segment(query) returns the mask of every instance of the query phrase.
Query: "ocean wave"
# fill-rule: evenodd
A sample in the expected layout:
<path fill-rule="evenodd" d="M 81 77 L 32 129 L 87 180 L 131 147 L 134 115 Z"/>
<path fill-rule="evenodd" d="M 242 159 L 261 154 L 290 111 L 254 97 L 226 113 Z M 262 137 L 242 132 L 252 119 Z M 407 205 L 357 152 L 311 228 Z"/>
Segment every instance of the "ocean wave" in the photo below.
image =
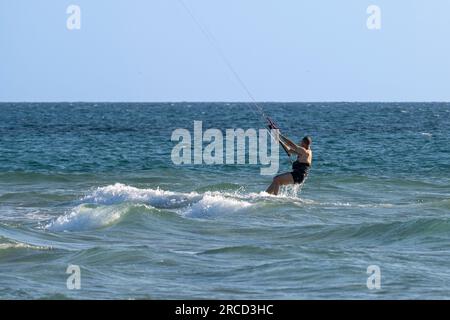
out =
<path fill-rule="evenodd" d="M 145 203 L 158 208 L 176 209 L 191 205 L 199 202 L 206 196 L 218 197 L 220 199 L 226 199 L 230 198 L 253 201 L 266 200 L 290 200 L 304 202 L 304 200 L 297 197 L 302 186 L 286 187 L 282 188 L 278 196 L 271 195 L 263 191 L 258 193 L 246 193 L 241 188 L 236 191 L 222 191 L 224 190 L 210 191 L 209 187 L 202 193 L 195 192 L 185 193 L 169 191 L 158 188 L 154 189 L 150 188 L 143 189 L 119 183 L 116 184 L 98 188 L 81 199 L 79 203 L 104 204 L 116 204 L 125 202 L 140 203 Z"/>
<path fill-rule="evenodd" d="M 358 237 L 361 236 L 380 236 L 385 237 L 388 239 L 398 239 L 396 240 L 406 239 L 412 237 L 416 238 L 422 236 L 436 236 L 441 234 L 448 235 L 450 231 L 450 221 L 444 218 L 434 217 L 432 218 L 418 218 L 405 221 L 401 221 L 385 223 L 379 223 L 370 225 L 364 224 L 358 228 L 354 235 Z"/>
<path fill-rule="evenodd" d="M 105 204 L 105 205 L 123 203 L 123 202 L 144 203 L 160 208 L 177 208 L 185 206 L 195 201 L 200 200 L 202 196 L 199 194 L 194 192 L 188 193 L 180 193 L 162 190 L 158 188 L 156 189 L 141 189 L 119 183 L 98 188 L 90 194 L 84 197 L 79 201 L 82 203 Z"/>
<path fill-rule="evenodd" d="M 100 206 L 94 207 L 84 204 L 83 204 L 76 207 L 70 212 L 59 217 L 53 220 L 44 227 L 47 230 L 56 232 L 65 231 L 78 231 L 102 228 L 113 224 L 119 220 L 128 210 L 128 206 Z"/>
<path fill-rule="evenodd" d="M 22 249 L 43 250 L 52 250 L 53 248 L 54 247 L 48 246 L 43 246 L 35 245 L 10 239 L 2 237 L 0 237 L 0 250 L 17 249 Z"/>
<path fill-rule="evenodd" d="M 309 204 L 324 207 L 338 207 L 359 208 L 392 208 L 402 206 L 402 205 L 396 205 L 388 203 L 364 203 L 342 202 L 338 201 L 334 202 L 320 202 L 310 201 Z"/>
<path fill-rule="evenodd" d="M 250 202 L 240 199 L 233 193 L 207 192 L 203 194 L 193 193 L 181 193 L 156 189 L 141 189 L 117 183 L 116 184 L 98 188 L 90 194 L 85 196 L 80 200 L 81 204 L 78 205 L 69 212 L 49 222 L 44 228 L 49 231 L 57 232 L 66 231 L 81 231 L 101 228 L 111 226 L 119 222 L 128 213 L 141 206 L 147 209 L 158 210 L 163 209 L 170 212 L 173 212 L 183 217 L 194 218 L 209 218 L 226 214 L 234 213 L 252 206 Z"/>
<path fill-rule="evenodd" d="M 118 183 L 99 188 L 90 195 L 85 196 L 81 201 L 87 203 L 105 204 L 132 203 L 144 203 L 160 209 L 178 209 L 174 211 L 184 216 L 191 217 L 201 217 L 218 215 L 226 213 L 235 212 L 241 209 L 251 206 L 250 202 L 244 201 L 238 192 L 223 192 L 217 191 L 200 194 L 196 192 L 184 193 L 163 190 L 159 188 L 155 189 L 148 188 L 142 189 Z M 265 197 L 261 194 L 255 194 L 248 197 Z"/>
<path fill-rule="evenodd" d="M 185 218 L 201 218 L 208 219 L 223 216 L 238 214 L 243 212 L 247 213 L 255 209 L 259 212 L 268 212 L 279 206 L 288 206 L 292 208 L 318 208 L 322 207 L 339 208 L 394 208 L 403 204 L 376 203 L 340 202 L 330 202 L 297 198 L 292 192 L 287 192 L 280 196 L 273 196 L 264 192 L 254 193 L 246 193 L 242 190 L 222 192 L 218 191 L 200 193 L 194 192 L 186 193 L 147 188 L 143 189 L 117 183 L 116 184 L 98 188 L 81 198 L 78 205 L 68 212 L 47 223 L 44 228 L 49 231 L 57 232 L 66 231 L 81 231 L 108 227 L 118 223 L 130 212 L 141 214 L 147 210 L 162 212 L 163 215 L 172 213 Z M 358 226 L 348 225 L 349 233 L 363 234 L 377 228 L 376 224 Z M 442 206 L 448 206 L 448 202 L 438 204 Z M 382 227 L 379 231 L 386 230 Z"/>
<path fill-rule="evenodd" d="M 336 225 L 336 224 L 327 226 L 320 230 L 317 229 L 310 232 L 303 230 L 301 234 L 297 234 L 289 235 L 288 238 L 291 237 L 297 238 L 298 236 L 305 237 L 309 240 L 334 241 L 358 241 L 367 240 L 385 243 L 389 243 L 414 239 L 417 242 L 420 238 L 437 237 L 443 235 L 448 236 L 450 229 L 450 222 L 447 218 L 434 217 L 432 218 L 417 218 L 401 221 L 380 222 L 374 223 L 369 222 L 356 224 L 349 223 Z"/>
<path fill-rule="evenodd" d="M 240 255 L 238 254 L 255 255 L 270 255 L 279 252 L 279 249 L 271 248 L 266 248 L 257 246 L 249 245 L 241 245 L 237 246 L 227 246 L 210 249 L 205 250 L 196 254 L 202 255 L 219 254 L 233 254 Z"/>
<path fill-rule="evenodd" d="M 207 193 L 203 195 L 201 200 L 191 205 L 186 209 L 179 211 L 183 216 L 199 218 L 216 216 L 226 214 L 234 213 L 241 210 L 245 209 L 251 206 L 252 204 L 248 202 L 232 198 L 227 197 L 220 194 L 214 193 Z"/>
<path fill-rule="evenodd" d="M 421 135 L 426 137 L 431 138 L 433 135 L 431 133 L 425 132 L 420 132 Z"/>

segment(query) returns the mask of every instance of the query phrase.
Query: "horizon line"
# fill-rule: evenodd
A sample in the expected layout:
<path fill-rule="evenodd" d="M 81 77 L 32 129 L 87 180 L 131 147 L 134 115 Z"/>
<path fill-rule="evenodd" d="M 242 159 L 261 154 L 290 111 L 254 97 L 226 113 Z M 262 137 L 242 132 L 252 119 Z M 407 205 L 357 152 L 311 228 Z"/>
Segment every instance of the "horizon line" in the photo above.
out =
<path fill-rule="evenodd" d="M 380 101 L 370 100 L 356 100 L 352 101 L 340 100 L 308 101 L 277 101 L 273 100 L 261 101 L 231 101 L 209 100 L 199 101 L 201 100 L 187 100 L 165 101 L 97 101 L 96 100 L 90 101 L 86 100 L 86 101 L 81 100 L 79 101 L 0 101 L 0 104 L 27 103 L 31 104 L 34 103 L 46 104 L 53 103 L 69 104 L 80 103 L 128 103 L 144 104 L 146 103 L 151 104 L 162 103 L 166 104 L 197 103 L 228 103 L 251 104 L 284 103 L 309 103 L 313 104 L 322 103 L 450 103 L 450 101 L 437 101 L 425 100 L 423 101 L 415 100 L 407 101 L 409 100 L 400 101 L 378 100 Z"/>

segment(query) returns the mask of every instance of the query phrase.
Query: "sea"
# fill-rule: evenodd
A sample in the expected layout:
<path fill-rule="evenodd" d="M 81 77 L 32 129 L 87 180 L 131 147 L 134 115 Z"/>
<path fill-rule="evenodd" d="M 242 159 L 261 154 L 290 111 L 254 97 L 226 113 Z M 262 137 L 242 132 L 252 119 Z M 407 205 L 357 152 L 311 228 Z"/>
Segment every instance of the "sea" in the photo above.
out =
<path fill-rule="evenodd" d="M 175 164 L 171 153 L 178 142 L 171 140 L 175 129 L 185 129 L 193 133 L 194 121 L 202 121 L 203 129 L 265 129 L 265 124 L 249 103 L 228 102 L 125 103 L 0 103 L 0 298 L 5 299 L 450 299 L 450 103 L 259 103 L 260 108 L 276 122 L 283 134 L 298 142 L 305 134 L 312 137 L 313 163 L 305 184 L 284 188 L 278 197 L 264 193 L 274 175 L 261 175 L 262 164 L 187 164 Z M 280 148 L 278 173 L 289 172 L 292 164 Z"/>

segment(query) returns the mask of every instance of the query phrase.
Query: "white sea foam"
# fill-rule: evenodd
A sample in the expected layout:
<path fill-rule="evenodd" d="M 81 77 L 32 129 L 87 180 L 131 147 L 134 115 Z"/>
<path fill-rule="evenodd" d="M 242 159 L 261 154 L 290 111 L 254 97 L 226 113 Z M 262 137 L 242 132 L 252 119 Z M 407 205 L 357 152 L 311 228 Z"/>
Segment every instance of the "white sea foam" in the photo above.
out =
<path fill-rule="evenodd" d="M 149 204 L 156 207 L 163 208 L 174 208 L 186 206 L 188 204 L 201 199 L 201 195 L 195 192 L 189 193 L 180 193 L 162 190 L 158 188 L 156 189 L 141 189 L 118 183 L 116 184 L 98 188 L 91 194 L 84 197 L 81 201 L 82 203 L 109 204 L 114 204 L 126 202 L 143 203 Z"/>
<path fill-rule="evenodd" d="M 50 246 L 42 246 L 34 245 L 26 243 L 15 241 L 8 241 L 4 243 L 0 243 L 0 250 L 15 249 L 24 249 L 43 250 L 50 250 L 53 248 Z"/>
<path fill-rule="evenodd" d="M 208 192 L 201 194 L 193 192 L 189 193 L 183 193 L 154 189 L 141 189 L 121 184 L 115 184 L 96 189 L 90 194 L 81 199 L 81 203 L 69 212 L 53 220 L 46 225 L 45 229 L 55 232 L 68 231 L 79 231 L 95 229 L 110 226 L 118 222 L 128 212 L 131 206 L 142 205 L 152 208 L 162 208 L 176 213 L 182 216 L 192 218 L 208 218 L 236 213 L 266 201 L 283 203 L 287 201 L 292 204 L 302 206 L 307 205 L 348 207 L 361 206 L 375 207 L 380 206 L 390 207 L 388 204 L 366 205 L 347 203 L 324 203 L 296 198 L 297 190 L 284 193 L 280 196 L 273 196 L 264 192 L 256 193 L 232 192 Z"/>
<path fill-rule="evenodd" d="M 234 213 L 240 210 L 250 207 L 252 204 L 248 202 L 232 198 L 227 197 L 216 192 L 212 193 L 208 193 L 204 194 L 201 200 L 191 205 L 186 209 L 179 211 L 183 216 L 200 218 L 203 217 L 208 217 L 226 214 Z"/>
<path fill-rule="evenodd" d="M 159 189 L 141 189 L 121 184 L 117 184 L 99 188 L 81 199 L 81 204 L 77 206 L 69 212 L 55 219 L 46 225 L 45 229 L 56 232 L 65 231 L 78 231 L 94 229 L 109 226 L 118 222 L 126 213 L 129 209 L 131 204 L 149 205 L 152 208 L 161 208 L 174 211 L 182 216 L 191 217 L 209 217 L 237 212 L 252 205 L 250 202 L 239 199 L 236 194 L 216 192 L 208 192 L 203 194 L 199 194 L 194 192 L 188 193 L 181 193 L 166 191 Z"/>
<path fill-rule="evenodd" d="M 95 229 L 109 226 L 118 222 L 129 211 L 130 206 L 143 205 L 152 208 L 160 208 L 174 212 L 182 216 L 192 218 L 207 218 L 236 213 L 267 201 L 281 203 L 287 202 L 293 205 L 304 206 L 363 207 L 391 207 L 391 204 L 363 204 L 344 202 L 337 202 L 331 203 L 297 198 L 298 189 L 284 191 L 280 196 L 273 196 L 264 192 L 254 193 L 245 193 L 241 191 L 231 192 L 208 192 L 201 194 L 195 192 L 187 193 L 174 192 L 158 189 L 141 189 L 117 183 L 113 185 L 98 188 L 81 199 L 81 203 L 69 212 L 46 224 L 45 229 L 56 232 L 65 231 L 79 231 Z"/>
<path fill-rule="evenodd" d="M 76 207 L 70 212 L 59 217 L 45 226 L 45 229 L 58 232 L 61 231 L 77 231 L 93 229 L 104 227 L 112 224 L 119 220 L 126 211 L 126 207 L 109 206 L 93 207 L 89 207 L 83 204 Z"/>

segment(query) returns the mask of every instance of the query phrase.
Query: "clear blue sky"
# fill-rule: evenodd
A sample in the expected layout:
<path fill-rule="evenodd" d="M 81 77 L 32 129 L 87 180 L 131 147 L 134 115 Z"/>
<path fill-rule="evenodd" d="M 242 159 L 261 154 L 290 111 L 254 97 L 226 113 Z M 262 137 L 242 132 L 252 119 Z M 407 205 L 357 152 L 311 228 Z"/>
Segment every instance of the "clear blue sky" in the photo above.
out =
<path fill-rule="evenodd" d="M 258 101 L 450 101 L 450 0 L 307 0 L 185 0 L 197 17 L 214 35 L 222 49 Z M 177 0 L 0 0 L 0 101 L 248 101 L 249 99 L 212 47 Z M 70 31 L 66 29 L 66 8 L 71 4 L 80 5 L 82 12 L 82 30 Z M 382 29 L 378 31 L 368 30 L 366 9 L 371 4 L 379 5 L 382 11 Z"/>

